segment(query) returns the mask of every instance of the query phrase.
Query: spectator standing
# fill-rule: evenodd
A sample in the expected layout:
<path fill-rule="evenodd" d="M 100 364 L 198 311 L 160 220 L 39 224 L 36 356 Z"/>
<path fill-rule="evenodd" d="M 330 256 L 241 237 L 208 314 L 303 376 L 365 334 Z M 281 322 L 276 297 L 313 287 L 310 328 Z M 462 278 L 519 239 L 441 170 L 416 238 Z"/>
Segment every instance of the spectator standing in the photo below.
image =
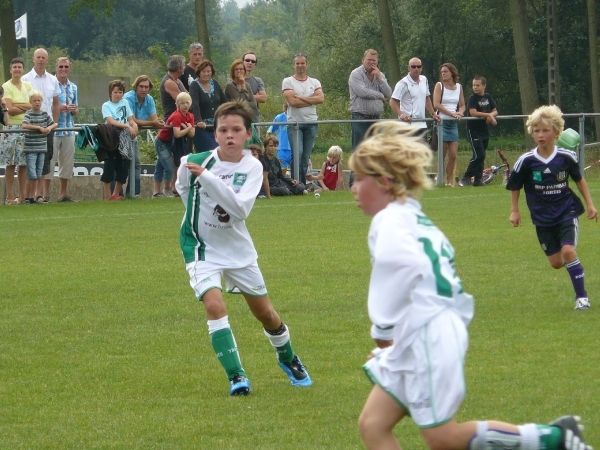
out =
<path fill-rule="evenodd" d="M 39 48 L 34 51 L 33 60 L 33 69 L 23 76 L 23 80 L 31 83 L 33 89 L 41 92 L 44 97 L 42 106 L 42 110 L 46 111 L 56 124 L 59 120 L 60 106 L 59 102 L 60 88 L 57 78 L 46 70 L 48 62 L 48 53 L 44 48 Z M 38 184 L 37 192 L 38 196 L 43 196 L 43 202 L 50 202 L 49 191 L 50 182 L 53 177 L 53 174 L 46 179 L 46 175 L 50 175 L 50 164 L 53 158 L 54 131 L 46 135 L 47 139 L 47 150 L 42 175 Z"/>
<path fill-rule="evenodd" d="M 386 99 L 391 97 L 392 91 L 385 76 L 378 67 L 378 52 L 372 48 L 365 51 L 362 60 L 362 65 L 353 70 L 350 75 L 348 82 L 350 95 L 350 103 L 349 108 L 352 120 L 376 120 L 380 119 L 383 112 Z M 362 140 L 367 130 L 371 126 L 372 122 L 354 122 L 351 124 L 352 130 L 352 151 Z"/>
<path fill-rule="evenodd" d="M 75 131 L 56 131 L 54 134 L 54 150 L 49 167 L 49 173 L 45 176 L 48 183 L 53 179 L 56 162 L 58 162 L 59 193 L 58 202 L 74 202 L 73 198 L 67 194 L 68 184 L 73 175 L 73 171 L 75 152 Z M 78 92 L 77 87 L 73 82 L 68 79 L 72 66 L 69 58 L 65 57 L 59 57 L 56 62 L 55 69 L 60 91 L 59 98 L 59 112 L 58 128 L 74 128 L 74 117 L 79 113 L 78 106 Z"/>
<path fill-rule="evenodd" d="M 179 78 L 183 73 L 185 65 L 185 57 L 178 55 L 174 55 L 169 58 L 167 65 L 167 72 L 161 81 L 159 89 L 161 102 L 163 110 L 164 121 L 177 109 L 175 103 L 177 96 L 180 92 L 187 92 L 187 90 Z"/>
<path fill-rule="evenodd" d="M 133 119 L 138 127 L 149 127 L 162 128 L 164 125 L 164 121 L 158 118 L 154 98 L 149 94 L 154 86 L 148 75 L 140 75 L 135 80 L 132 86 L 133 89 L 125 93 L 123 97 L 128 103 L 133 113 Z M 139 196 L 141 191 L 140 179 L 141 173 L 141 162 L 140 158 L 138 136 L 133 141 L 135 173 L 135 197 Z M 126 191 L 132 198 L 130 184 L 131 180 L 127 186 Z"/>
<path fill-rule="evenodd" d="M 250 87 L 257 105 L 253 109 L 253 122 L 259 122 L 259 114 L 258 103 L 266 103 L 267 96 L 264 83 L 262 79 L 253 75 L 253 72 L 258 63 L 257 55 L 253 52 L 247 52 L 242 57 L 246 70 L 246 76 L 245 81 Z"/>
<path fill-rule="evenodd" d="M 454 187 L 454 173 L 456 166 L 456 160 L 458 149 L 459 136 L 458 129 L 458 121 L 463 117 L 465 109 L 465 104 L 462 86 L 458 83 L 459 79 L 458 71 L 454 65 L 450 63 L 445 63 L 440 66 L 440 82 L 435 84 L 433 105 L 435 109 L 439 112 L 442 119 L 448 119 L 443 121 L 443 153 L 444 159 L 448 154 L 448 161 L 445 168 L 445 183 L 447 187 Z"/>
<path fill-rule="evenodd" d="M 190 62 L 186 65 L 185 65 L 183 73 L 181 74 L 179 78 L 188 93 L 192 82 L 198 77 L 197 73 L 199 66 L 203 61 L 203 46 L 199 42 L 195 42 L 189 45 L 188 54 Z"/>
<path fill-rule="evenodd" d="M 225 88 L 225 96 L 228 101 L 237 100 L 245 100 L 253 111 L 256 107 L 256 102 L 251 87 L 246 82 L 247 70 L 242 60 L 240 59 L 235 59 L 231 65 L 229 74 L 230 79 Z"/>
<path fill-rule="evenodd" d="M 419 58 L 414 57 L 409 60 L 408 67 L 408 74 L 396 84 L 395 88 L 389 103 L 391 108 L 399 118 L 405 122 L 410 123 L 415 119 L 426 119 L 425 110 L 429 112 L 432 118 L 439 122 L 441 117 L 434 110 L 430 95 L 429 85 L 427 78 L 422 74 L 423 65 Z M 426 133 L 427 126 L 426 122 L 415 122 L 414 126 L 422 129 L 423 135 Z"/>
<path fill-rule="evenodd" d="M 465 173 L 459 183 L 460 186 L 467 186 L 471 184 L 471 178 L 473 178 L 473 186 L 477 187 L 484 186 L 482 179 L 485 162 L 485 156 L 489 141 L 489 124 L 496 125 L 497 123 L 495 118 L 498 114 L 495 102 L 490 94 L 485 92 L 487 83 L 485 77 L 481 76 L 476 76 L 472 83 L 473 93 L 469 98 L 467 102 L 467 109 L 469 116 L 481 118 L 483 120 L 471 120 L 467 121 L 467 131 L 473 152 L 473 155 Z"/>
<path fill-rule="evenodd" d="M 131 139 L 134 139 L 138 134 L 138 128 L 136 123 L 133 118 L 133 114 L 128 102 L 123 98 L 125 91 L 125 84 L 120 80 L 114 80 L 109 83 L 109 89 L 110 101 L 105 102 L 102 107 L 102 113 L 106 123 L 119 129 L 119 133 L 123 130 L 128 130 Z M 127 180 L 130 161 L 123 158 L 119 150 L 116 150 L 108 153 L 108 158 L 104 162 L 104 168 L 101 180 L 104 184 L 104 200 L 123 200 L 119 193 L 123 185 Z M 110 186 L 114 176 L 115 180 L 115 186 L 111 196 Z"/>
<path fill-rule="evenodd" d="M 33 131 L 25 134 L 24 152 L 26 157 L 27 167 L 27 180 L 26 184 L 24 204 L 43 203 L 43 199 L 34 199 L 35 186 L 35 182 L 40 179 L 44 165 L 45 154 L 47 150 L 47 136 L 57 125 L 46 111 L 42 110 L 43 98 L 43 94 L 36 90 L 30 91 L 30 102 L 32 109 L 26 111 L 21 128 Z"/>
<path fill-rule="evenodd" d="M 284 79 L 282 83 L 283 94 L 289 106 L 287 115 L 289 121 L 306 122 L 316 121 L 318 118 L 315 105 L 324 103 L 324 95 L 320 81 L 307 75 L 308 62 L 306 53 L 298 53 L 293 56 L 295 74 Z M 315 141 L 318 125 L 301 123 L 298 126 L 298 149 L 295 148 L 294 135 L 296 125 L 288 125 L 288 131 L 292 152 L 298 155 L 298 162 L 292 156 L 292 173 L 296 174 L 295 167 L 299 167 L 299 180 L 302 184 L 306 184 L 306 174 L 310 157 Z"/>
<path fill-rule="evenodd" d="M 189 92 L 192 100 L 192 107 L 191 111 L 194 115 L 195 125 L 197 129 L 194 136 L 194 144 L 197 153 L 214 149 L 217 145 L 214 135 L 214 113 L 219 106 L 227 101 L 225 94 L 217 80 L 213 78 L 216 72 L 214 65 L 209 60 L 204 60 L 199 66 L 197 72 L 198 77 L 191 83 Z"/>
<path fill-rule="evenodd" d="M 0 156 L 0 163 L 5 165 L 6 204 L 23 203 L 27 171 L 25 155 L 23 152 L 24 140 L 24 133 L 6 133 L 4 147 Z M 10 64 L 11 79 L 5 82 L 2 86 L 4 90 L 4 100 L 9 117 L 7 129 L 20 129 L 26 111 L 30 110 L 29 94 L 33 89 L 31 84 L 22 80 L 24 68 L 24 59 L 15 57 Z M 19 198 L 16 201 L 13 191 L 15 166 L 17 168 Z"/>

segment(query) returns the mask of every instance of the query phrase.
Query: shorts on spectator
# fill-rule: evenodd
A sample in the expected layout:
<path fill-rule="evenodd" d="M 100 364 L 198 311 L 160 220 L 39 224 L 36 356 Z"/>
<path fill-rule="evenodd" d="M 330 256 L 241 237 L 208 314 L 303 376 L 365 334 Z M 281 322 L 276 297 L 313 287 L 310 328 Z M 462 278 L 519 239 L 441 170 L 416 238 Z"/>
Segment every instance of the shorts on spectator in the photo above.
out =
<path fill-rule="evenodd" d="M 44 165 L 45 157 L 45 153 L 41 152 L 34 153 L 29 151 L 28 153 L 24 153 L 26 158 L 27 172 L 27 180 L 39 180 L 42 174 L 42 169 Z"/>
<path fill-rule="evenodd" d="M 66 135 L 64 136 L 54 136 L 54 152 L 50 166 L 50 171 L 46 177 L 46 179 L 52 179 L 54 176 L 54 167 L 58 161 L 58 177 L 62 179 L 71 179 L 73 175 L 74 160 L 75 152 L 75 135 Z"/>
<path fill-rule="evenodd" d="M 3 141 L 3 145 L 0 146 L 1 151 L 0 154 L 0 164 L 8 166 L 15 166 L 19 165 L 22 166 L 26 165 L 25 153 L 23 152 L 24 144 L 24 133 L 2 133 Z M 21 125 L 13 125 L 11 126 L 7 126 L 6 129 L 20 129 Z"/>

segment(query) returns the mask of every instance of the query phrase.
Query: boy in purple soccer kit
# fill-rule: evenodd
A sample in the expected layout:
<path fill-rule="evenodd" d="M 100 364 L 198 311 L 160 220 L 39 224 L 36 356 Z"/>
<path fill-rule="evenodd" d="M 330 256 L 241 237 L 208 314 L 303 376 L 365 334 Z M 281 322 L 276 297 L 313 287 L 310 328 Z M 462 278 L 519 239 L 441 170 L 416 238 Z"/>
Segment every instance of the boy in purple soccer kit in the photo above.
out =
<path fill-rule="evenodd" d="M 572 178 L 586 203 L 588 219 L 597 219 L 597 211 L 593 203 L 587 184 L 580 171 L 576 153 L 556 146 L 556 142 L 565 127 L 561 111 L 556 105 L 539 107 L 529 117 L 527 123 L 529 133 L 534 137 L 537 147 L 521 156 L 515 164 L 506 188 L 511 191 L 511 214 L 509 220 L 516 227 L 522 224 L 518 204 L 520 189 L 524 189 L 527 203 L 540 244 L 553 268 L 559 269 L 565 266 L 570 276 L 575 293 L 575 310 L 586 310 L 591 306 L 584 283 L 584 269 L 577 256 L 576 249 L 578 234 L 578 217 L 585 212 L 582 202 L 568 186 L 568 177 Z"/>

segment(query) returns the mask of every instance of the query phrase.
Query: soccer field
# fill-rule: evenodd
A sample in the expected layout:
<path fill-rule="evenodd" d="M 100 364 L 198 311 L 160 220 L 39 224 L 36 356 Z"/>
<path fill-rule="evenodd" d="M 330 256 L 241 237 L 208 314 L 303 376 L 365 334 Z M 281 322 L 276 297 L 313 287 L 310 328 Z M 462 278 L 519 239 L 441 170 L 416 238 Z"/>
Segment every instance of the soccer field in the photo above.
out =
<path fill-rule="evenodd" d="M 372 347 L 366 303 L 370 265 L 366 239 L 370 220 L 357 209 L 349 192 L 333 192 L 320 195 L 257 201 L 248 223 L 273 304 L 290 328 L 294 347 L 306 365 L 315 385 L 309 388 L 293 388 L 277 364 L 275 353 L 241 296 L 225 295 L 230 320 L 253 391 L 249 397 L 228 397 L 228 382 L 211 348 L 203 308 L 194 298 L 179 250 L 178 233 L 184 207 L 178 199 L 69 203 L 0 207 L 0 443 L 0 449 L 363 449 L 356 422 L 371 386 L 360 368 Z M 425 212 L 446 233 L 456 250 L 457 270 L 466 291 L 475 296 L 476 314 L 470 328 L 470 347 L 466 363 L 467 397 L 457 419 L 496 419 L 519 423 L 549 421 L 563 414 L 581 414 L 588 443 L 600 446 L 599 328 L 600 294 L 600 225 L 582 218 L 578 254 L 585 268 L 592 309 L 576 313 L 571 284 L 566 270 L 552 270 L 539 246 L 524 201 L 521 210 L 525 225 L 515 230 L 509 222 L 510 195 L 497 181 L 486 188 L 435 189 L 426 193 L 422 201 Z M 405 450 L 425 449 L 417 429 L 409 419 L 396 428 Z M 600 207 L 600 180 L 589 181 L 592 196 Z"/>

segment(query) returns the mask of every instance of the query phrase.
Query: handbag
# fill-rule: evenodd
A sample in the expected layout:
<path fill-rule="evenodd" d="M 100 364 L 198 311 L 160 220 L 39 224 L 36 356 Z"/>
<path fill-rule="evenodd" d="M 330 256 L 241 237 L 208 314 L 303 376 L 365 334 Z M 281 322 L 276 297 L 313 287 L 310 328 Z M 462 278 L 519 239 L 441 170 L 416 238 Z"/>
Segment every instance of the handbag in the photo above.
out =
<path fill-rule="evenodd" d="M 429 136 L 428 143 L 432 151 L 437 152 L 438 148 L 438 123 L 434 120 L 430 137 Z M 444 87 L 443 83 L 439 83 L 441 84 L 441 91 L 440 104 L 441 104 L 443 97 L 444 91 Z M 436 114 L 440 113 L 436 110 Z"/>
<path fill-rule="evenodd" d="M 134 157 L 133 139 L 132 139 L 130 134 L 129 129 L 122 129 L 119 135 L 119 145 L 118 149 L 123 159 L 128 160 L 132 160 Z"/>

